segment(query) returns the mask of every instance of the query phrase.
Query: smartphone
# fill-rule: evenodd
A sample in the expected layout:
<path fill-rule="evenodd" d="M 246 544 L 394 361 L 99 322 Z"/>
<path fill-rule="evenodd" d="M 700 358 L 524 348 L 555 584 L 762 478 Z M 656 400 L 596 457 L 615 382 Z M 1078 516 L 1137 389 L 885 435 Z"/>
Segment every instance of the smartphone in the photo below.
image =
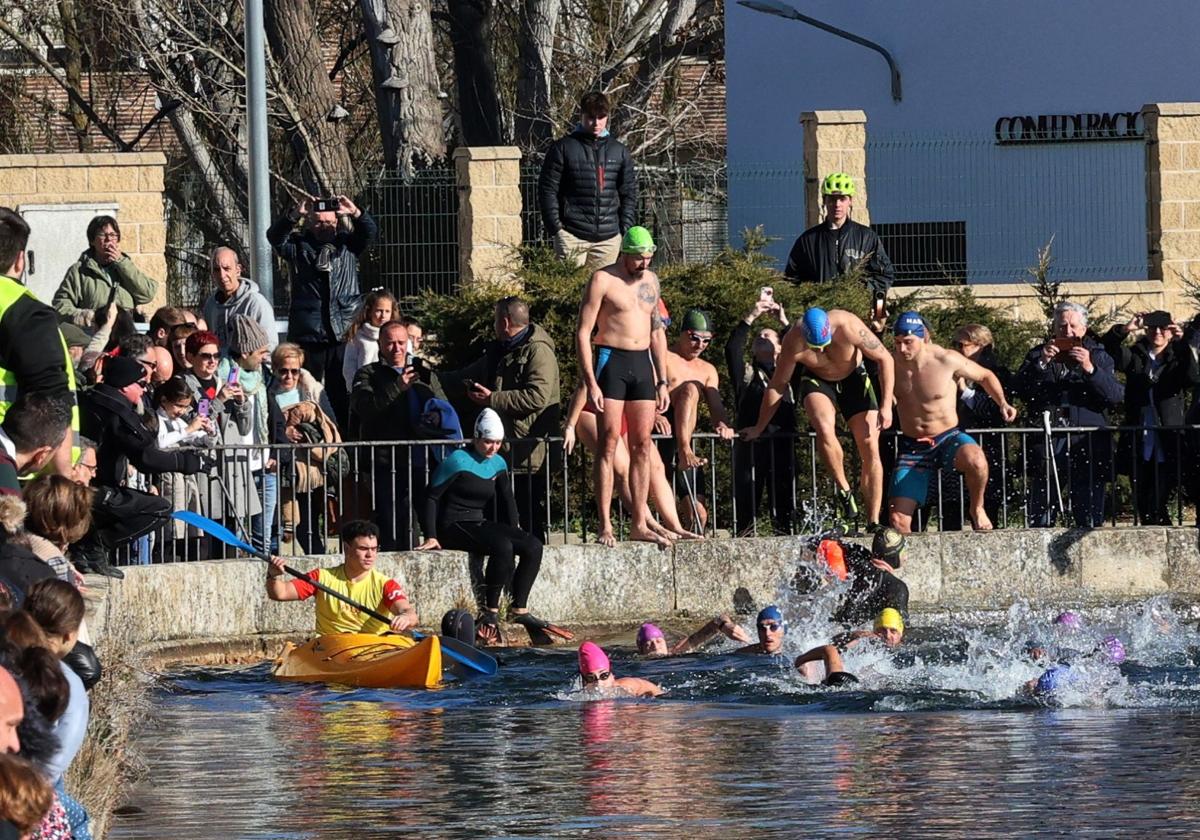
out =
<path fill-rule="evenodd" d="M 773 287 L 760 287 L 760 300 L 766 302 L 773 302 Z"/>
<path fill-rule="evenodd" d="M 337 212 L 339 205 L 337 198 L 321 198 L 314 201 L 313 208 L 315 212 Z"/>
<path fill-rule="evenodd" d="M 235 366 L 232 366 L 227 377 L 227 384 L 234 385 L 238 383 L 239 375 L 239 368 Z"/>
<path fill-rule="evenodd" d="M 1056 338 L 1052 339 L 1052 344 L 1061 352 L 1066 352 L 1076 347 L 1083 346 L 1082 338 L 1070 337 L 1068 338 Z"/>
<path fill-rule="evenodd" d="M 466 389 L 466 390 L 470 391 L 475 389 L 476 385 L 475 381 L 471 379 L 463 379 L 462 383 Z"/>
<path fill-rule="evenodd" d="M 406 340 L 405 351 L 405 367 L 411 367 L 414 363 L 415 356 L 411 338 Z"/>
<path fill-rule="evenodd" d="M 201 398 L 197 404 L 197 412 L 199 416 L 205 418 L 209 417 L 210 409 L 210 400 L 206 398 Z"/>

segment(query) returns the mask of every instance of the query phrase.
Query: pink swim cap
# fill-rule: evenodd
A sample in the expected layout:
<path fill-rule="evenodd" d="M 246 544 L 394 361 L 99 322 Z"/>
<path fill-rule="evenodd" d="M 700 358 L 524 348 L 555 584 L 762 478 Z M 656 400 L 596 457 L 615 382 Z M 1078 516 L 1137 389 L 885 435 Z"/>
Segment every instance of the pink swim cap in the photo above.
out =
<path fill-rule="evenodd" d="M 587 641 L 580 646 L 578 654 L 580 674 L 586 674 L 598 671 L 611 670 L 609 658 L 601 648 L 593 642 Z"/>
<path fill-rule="evenodd" d="M 663 631 L 656 625 L 652 623 L 643 623 L 639 629 L 636 639 L 637 644 L 641 645 L 650 640 L 664 637 Z"/>

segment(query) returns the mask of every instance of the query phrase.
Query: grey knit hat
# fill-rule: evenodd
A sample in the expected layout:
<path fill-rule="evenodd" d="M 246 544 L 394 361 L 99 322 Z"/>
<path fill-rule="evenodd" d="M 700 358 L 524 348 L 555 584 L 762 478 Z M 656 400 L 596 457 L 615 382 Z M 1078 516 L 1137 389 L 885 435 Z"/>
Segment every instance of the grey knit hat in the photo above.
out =
<path fill-rule="evenodd" d="M 269 343 L 268 336 L 258 322 L 253 318 L 240 314 L 236 314 L 229 320 L 228 333 L 228 344 L 231 355 L 235 357 L 246 356 L 258 350 L 268 347 Z"/>

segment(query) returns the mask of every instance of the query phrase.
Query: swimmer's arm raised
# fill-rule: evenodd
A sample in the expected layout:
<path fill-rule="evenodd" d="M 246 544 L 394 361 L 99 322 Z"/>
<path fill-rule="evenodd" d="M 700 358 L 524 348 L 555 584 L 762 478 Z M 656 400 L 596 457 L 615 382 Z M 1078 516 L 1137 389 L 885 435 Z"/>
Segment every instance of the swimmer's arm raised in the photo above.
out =
<path fill-rule="evenodd" d="M 844 671 L 844 665 L 838 648 L 833 643 L 816 647 L 798 656 L 794 662 L 794 667 L 798 669 L 806 663 L 820 661 L 825 665 L 826 677 L 833 673 Z"/>

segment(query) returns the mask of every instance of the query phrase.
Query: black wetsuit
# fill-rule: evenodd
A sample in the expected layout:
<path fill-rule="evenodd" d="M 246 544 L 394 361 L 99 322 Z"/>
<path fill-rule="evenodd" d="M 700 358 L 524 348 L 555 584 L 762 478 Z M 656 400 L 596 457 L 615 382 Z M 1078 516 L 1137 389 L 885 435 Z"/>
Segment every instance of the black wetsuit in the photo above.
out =
<path fill-rule="evenodd" d="M 539 539 L 517 528 L 518 516 L 510 478 L 504 459 L 498 454 L 484 460 L 471 446 L 455 451 L 439 465 L 430 482 L 423 511 L 422 524 L 425 537 L 437 539 L 443 548 L 487 555 L 488 559 L 484 582 L 486 607 L 497 608 L 504 587 L 510 583 L 514 608 L 526 608 L 529 593 L 540 569 L 543 547 Z M 500 523 L 486 520 L 483 511 L 498 500 Z"/>
<path fill-rule="evenodd" d="M 895 575 L 883 571 L 871 565 L 871 551 L 865 547 L 850 543 L 841 543 L 851 581 L 850 591 L 844 596 L 833 616 L 834 621 L 848 627 L 855 627 L 872 620 L 885 608 L 892 607 L 907 616 L 909 594 L 907 585 Z"/>

